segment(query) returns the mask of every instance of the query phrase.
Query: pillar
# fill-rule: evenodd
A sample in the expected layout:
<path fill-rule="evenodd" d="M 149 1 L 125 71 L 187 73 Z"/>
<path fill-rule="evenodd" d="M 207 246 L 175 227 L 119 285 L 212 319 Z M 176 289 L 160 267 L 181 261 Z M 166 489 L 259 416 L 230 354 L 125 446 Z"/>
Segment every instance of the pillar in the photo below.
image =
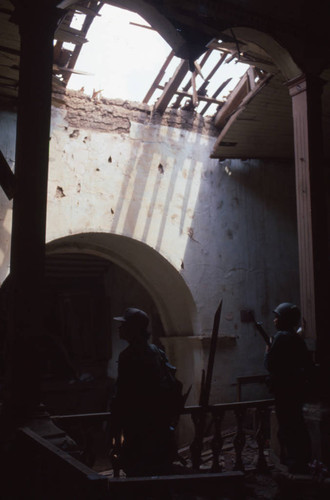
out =
<path fill-rule="evenodd" d="M 305 333 L 307 337 L 316 339 L 318 355 L 327 330 L 325 285 L 328 265 L 327 250 L 327 214 L 324 169 L 322 126 L 322 107 L 321 98 L 323 81 L 319 78 L 303 75 L 298 78 L 287 83 L 292 99 L 294 130 L 297 211 L 301 305 Z"/>
<path fill-rule="evenodd" d="M 10 286 L 6 367 L 6 380 L 7 384 L 6 403 L 12 413 L 20 418 L 31 412 L 38 398 L 38 385 L 36 359 L 37 350 L 33 338 L 42 332 L 42 291 L 44 272 L 48 162 L 51 107 L 53 44 L 54 32 L 60 16 L 54 0 L 45 2 L 41 0 L 26 2 L 18 0 L 13 2 L 15 6 L 14 21 L 18 23 L 21 39 L 20 67 L 18 100 L 15 170 L 16 184 L 13 205 L 13 214 L 11 248 Z"/>
<path fill-rule="evenodd" d="M 316 360 L 320 365 L 320 374 L 316 397 L 320 399 L 320 404 L 310 406 L 306 415 L 308 426 L 313 420 L 312 440 L 320 443 L 316 457 L 330 465 L 329 447 L 330 443 L 330 397 L 328 384 L 330 379 L 330 336 L 327 311 L 328 305 L 328 277 L 327 198 L 327 192 L 323 151 L 322 118 L 322 104 L 321 100 L 323 81 L 316 77 L 303 75 L 287 84 L 292 98 L 294 133 L 296 184 L 298 241 L 299 249 L 300 291 L 302 315 L 306 337 L 315 341 Z"/>

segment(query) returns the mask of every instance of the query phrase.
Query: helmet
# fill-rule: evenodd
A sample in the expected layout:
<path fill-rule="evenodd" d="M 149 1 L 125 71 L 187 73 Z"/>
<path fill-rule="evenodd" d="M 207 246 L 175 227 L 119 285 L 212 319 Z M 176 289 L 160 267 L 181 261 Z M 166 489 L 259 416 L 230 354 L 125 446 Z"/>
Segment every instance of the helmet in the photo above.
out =
<path fill-rule="evenodd" d="M 133 324 L 142 330 L 147 328 L 147 327 L 149 323 L 149 318 L 147 314 L 143 311 L 139 309 L 135 308 L 127 308 L 122 316 L 115 317 L 113 318 L 114 320 Z"/>
<path fill-rule="evenodd" d="M 280 304 L 273 311 L 278 318 L 287 326 L 289 327 L 293 327 L 297 326 L 300 320 L 300 310 L 295 304 L 287 302 L 285 302 Z"/>

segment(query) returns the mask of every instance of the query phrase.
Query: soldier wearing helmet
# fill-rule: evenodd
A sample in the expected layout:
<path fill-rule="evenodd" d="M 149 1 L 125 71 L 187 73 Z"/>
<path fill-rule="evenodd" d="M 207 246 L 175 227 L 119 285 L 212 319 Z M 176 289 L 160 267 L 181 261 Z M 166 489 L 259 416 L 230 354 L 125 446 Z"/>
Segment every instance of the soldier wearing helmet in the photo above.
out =
<path fill-rule="evenodd" d="M 278 305 L 273 311 L 275 315 L 274 322 L 277 332 L 273 338 L 271 346 L 266 348 L 265 365 L 270 374 L 270 386 L 275 398 L 275 406 L 279 427 L 278 436 L 281 447 L 281 461 L 288 466 L 289 472 L 308 472 L 307 468 L 311 455 L 311 449 L 310 440 L 303 416 L 303 407 L 305 396 L 304 391 L 307 380 L 313 367 L 312 361 L 302 336 L 297 333 L 300 320 L 300 311 L 295 304 L 287 302 Z"/>
<path fill-rule="evenodd" d="M 115 450 L 115 455 L 119 457 L 119 467 L 129 476 L 157 475 L 171 473 L 174 450 L 173 432 L 169 415 L 164 402 L 162 387 L 165 365 L 170 366 L 164 352 L 154 345 L 148 343 L 149 334 L 147 330 L 149 319 L 145 312 L 136 308 L 127 308 L 122 316 L 115 317 L 114 320 L 119 321 L 119 337 L 123 340 L 127 341 L 129 345 L 120 353 L 118 361 L 118 376 L 116 386 L 116 393 L 111 405 L 112 421 L 115 440 L 119 441 L 122 433 L 124 443 Z"/>

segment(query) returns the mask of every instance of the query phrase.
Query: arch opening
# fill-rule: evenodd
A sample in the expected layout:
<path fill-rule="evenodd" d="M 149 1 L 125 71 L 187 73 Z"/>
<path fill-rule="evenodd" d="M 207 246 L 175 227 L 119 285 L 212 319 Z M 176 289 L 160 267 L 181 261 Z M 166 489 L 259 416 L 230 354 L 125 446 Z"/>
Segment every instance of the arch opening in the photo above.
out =
<path fill-rule="evenodd" d="M 138 282 L 149 294 L 157 309 L 165 336 L 181 336 L 192 335 L 197 329 L 196 307 L 191 293 L 182 276 L 165 258 L 146 244 L 128 237 L 119 235 L 102 233 L 84 233 L 60 238 L 47 244 L 47 255 L 77 253 L 94 255 L 112 262 L 124 270 Z"/>

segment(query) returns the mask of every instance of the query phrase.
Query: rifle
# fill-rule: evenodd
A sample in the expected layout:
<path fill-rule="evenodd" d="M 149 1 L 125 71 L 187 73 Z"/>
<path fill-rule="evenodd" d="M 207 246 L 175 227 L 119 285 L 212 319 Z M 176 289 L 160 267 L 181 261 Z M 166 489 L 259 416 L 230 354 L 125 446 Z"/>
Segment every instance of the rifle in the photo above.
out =
<path fill-rule="evenodd" d="M 212 378 L 215 355 L 220 321 L 222 306 L 222 300 L 221 300 L 214 317 L 210 348 L 207 370 L 205 376 L 205 370 L 202 371 L 202 378 L 200 398 L 199 404 L 201 410 L 194 421 L 195 427 L 195 436 L 190 448 L 191 452 L 193 469 L 198 470 L 200 465 L 206 419 L 207 412 L 211 387 Z"/>
<path fill-rule="evenodd" d="M 272 345 L 271 344 L 271 340 L 270 338 L 263 328 L 262 324 L 261 322 L 257 322 L 254 316 L 254 315 L 253 311 L 250 311 L 250 317 L 256 328 L 256 329 L 260 334 L 268 346 Z"/>

